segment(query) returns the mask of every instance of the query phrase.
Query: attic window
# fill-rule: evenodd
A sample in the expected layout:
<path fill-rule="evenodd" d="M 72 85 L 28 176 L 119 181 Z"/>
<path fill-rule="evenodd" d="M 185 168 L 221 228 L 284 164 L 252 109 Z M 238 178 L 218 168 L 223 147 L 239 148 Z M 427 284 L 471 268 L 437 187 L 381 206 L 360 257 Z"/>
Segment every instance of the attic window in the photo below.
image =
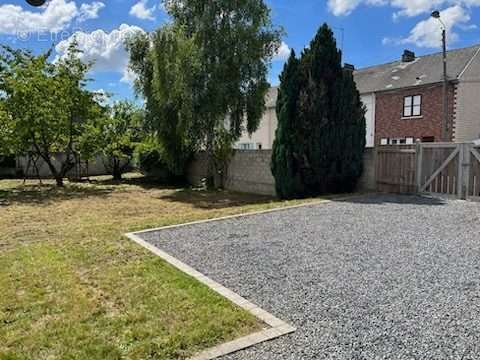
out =
<path fill-rule="evenodd" d="M 414 96 L 408 96 L 404 98 L 404 102 L 403 117 L 408 117 L 421 116 L 422 95 L 416 95 Z"/>

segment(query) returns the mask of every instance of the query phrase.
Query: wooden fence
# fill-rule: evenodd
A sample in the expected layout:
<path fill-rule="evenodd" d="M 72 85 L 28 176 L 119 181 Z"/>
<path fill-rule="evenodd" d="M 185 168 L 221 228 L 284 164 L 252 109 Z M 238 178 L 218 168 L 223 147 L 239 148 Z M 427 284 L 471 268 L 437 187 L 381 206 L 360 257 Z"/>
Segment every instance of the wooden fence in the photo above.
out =
<path fill-rule="evenodd" d="M 378 191 L 397 193 L 425 193 L 452 196 L 463 199 L 480 199 L 480 148 L 470 143 L 420 143 L 415 145 L 397 146 L 381 146 L 376 149 L 376 182 Z"/>
<path fill-rule="evenodd" d="M 415 145 L 393 146 L 382 146 L 377 148 L 376 153 L 376 176 L 377 190 L 382 192 L 401 193 L 412 193 L 416 192 L 416 154 Z"/>

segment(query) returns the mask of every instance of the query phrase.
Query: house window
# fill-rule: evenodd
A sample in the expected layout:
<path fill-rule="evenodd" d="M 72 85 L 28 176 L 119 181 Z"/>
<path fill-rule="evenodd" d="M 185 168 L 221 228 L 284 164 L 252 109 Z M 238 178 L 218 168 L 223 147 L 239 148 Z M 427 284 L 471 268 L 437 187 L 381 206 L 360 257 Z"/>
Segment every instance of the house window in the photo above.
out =
<path fill-rule="evenodd" d="M 408 96 L 404 98 L 404 104 L 403 117 L 408 117 L 421 116 L 422 96 L 420 95 L 416 95 L 414 96 Z"/>
<path fill-rule="evenodd" d="M 392 145 L 405 145 L 406 143 L 406 139 L 404 138 L 391 138 L 389 144 Z"/>
<path fill-rule="evenodd" d="M 405 138 L 382 138 L 380 142 L 380 145 L 409 145 L 414 144 L 414 138 L 412 137 L 409 137 Z"/>
<path fill-rule="evenodd" d="M 255 150 L 255 143 L 240 143 L 237 145 L 237 149 L 242 150 Z"/>
<path fill-rule="evenodd" d="M 435 137 L 431 136 L 426 136 L 428 137 L 422 137 L 422 142 L 427 143 L 431 143 L 435 142 Z"/>

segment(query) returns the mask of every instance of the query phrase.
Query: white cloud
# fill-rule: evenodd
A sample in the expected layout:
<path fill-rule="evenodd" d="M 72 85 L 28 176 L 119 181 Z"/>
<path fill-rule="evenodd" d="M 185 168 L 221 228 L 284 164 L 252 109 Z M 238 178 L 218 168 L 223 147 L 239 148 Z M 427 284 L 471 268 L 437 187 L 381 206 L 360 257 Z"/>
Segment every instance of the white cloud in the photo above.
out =
<path fill-rule="evenodd" d="M 407 16 L 411 17 L 431 12 L 433 9 L 440 8 L 448 1 L 445 0 L 391 0 L 391 6 L 401 9 L 394 14 L 394 18 L 397 18 L 401 16 Z"/>
<path fill-rule="evenodd" d="M 341 16 L 348 15 L 354 10 L 362 3 L 375 6 L 384 5 L 387 3 L 387 0 L 328 0 L 327 4 L 330 11 L 336 16 Z"/>
<path fill-rule="evenodd" d="M 99 90 L 94 91 L 95 95 L 95 99 L 99 105 L 105 106 L 109 104 L 111 96 L 111 94 L 106 91 L 102 88 L 98 89 Z"/>
<path fill-rule="evenodd" d="M 139 2 L 132 6 L 129 13 L 130 15 L 138 18 L 144 20 L 155 20 L 155 18 L 153 14 L 156 9 L 156 5 L 150 8 L 148 8 L 148 0 L 139 0 Z"/>
<path fill-rule="evenodd" d="M 62 0 L 53 0 L 39 12 L 27 11 L 20 6 L 8 4 L 0 6 L 0 33 L 7 34 L 29 33 L 39 31 L 47 31 L 56 32 L 60 31 L 70 24 L 77 15 L 78 11 L 77 7 L 74 2 Z"/>
<path fill-rule="evenodd" d="M 368 5 L 378 5 L 389 6 L 398 10 L 393 13 L 393 19 L 396 20 L 403 16 L 412 17 L 423 15 L 424 19 L 417 23 L 408 36 L 403 38 L 396 38 L 386 37 L 382 40 L 384 45 L 391 44 L 413 44 L 419 47 L 438 47 L 441 42 L 441 36 L 440 25 L 437 20 L 428 16 L 432 10 L 448 7 L 441 12 L 441 19 L 445 23 L 448 36 L 448 41 L 450 45 L 459 39 L 459 34 L 454 30 L 468 31 L 476 28 L 476 25 L 470 23 L 472 8 L 480 6 L 480 0 L 328 0 L 328 6 L 330 11 L 336 16 L 347 15 L 351 13 L 354 9 L 363 4 Z"/>
<path fill-rule="evenodd" d="M 100 9 L 104 7 L 103 3 L 97 1 L 91 4 L 83 4 L 79 9 L 74 1 L 66 0 L 51 0 L 48 4 L 37 11 L 24 10 L 21 6 L 9 4 L 4 5 L 0 5 L 0 34 L 4 34 L 13 35 L 22 33 L 45 32 L 57 33 L 67 28 L 75 20 L 81 21 L 96 17 Z"/>
<path fill-rule="evenodd" d="M 94 19 L 98 18 L 99 11 L 105 7 L 105 4 L 101 2 L 97 1 L 94 2 L 90 4 L 85 4 L 85 3 L 81 5 L 80 10 L 79 21 L 84 21 L 90 19 Z"/>
<path fill-rule="evenodd" d="M 335 16 L 348 15 L 363 1 L 361 0 L 328 0 L 328 7 L 329 9 Z"/>
<path fill-rule="evenodd" d="M 127 67 L 123 73 L 123 75 L 120 81 L 127 84 L 133 84 L 136 79 L 137 78 L 135 73 L 134 73 L 129 69 Z"/>
<path fill-rule="evenodd" d="M 117 72 L 122 74 L 122 81 L 128 82 L 132 77 L 128 70 L 128 54 L 125 48 L 125 41 L 128 37 L 137 32 L 143 32 L 143 29 L 125 24 L 123 24 L 118 28 L 107 34 L 104 30 L 99 29 L 90 33 L 78 32 L 73 35 L 68 39 L 61 42 L 56 46 L 57 56 L 60 58 L 65 55 L 66 51 L 73 40 L 77 40 L 79 48 L 84 52 L 78 55 L 83 61 L 88 62 L 94 61 L 95 63 L 92 69 L 95 72 Z"/>
<path fill-rule="evenodd" d="M 480 0 L 328 0 L 328 8 L 335 16 L 348 15 L 359 6 L 363 4 L 381 6 L 379 5 L 389 6 L 399 10 L 393 14 L 394 20 L 401 16 L 407 16 L 411 17 L 420 15 L 421 14 L 427 14 L 433 10 L 439 8 L 446 6 L 452 6 L 456 5 L 466 7 L 480 6 Z"/>
<path fill-rule="evenodd" d="M 414 44 L 419 47 L 426 47 L 433 48 L 441 46 L 441 34 L 439 21 L 433 18 L 429 18 L 418 23 L 411 31 L 409 36 L 399 41 L 400 43 L 407 44 Z M 468 23 L 471 18 L 468 12 L 460 6 L 456 5 L 441 12 L 441 19 L 445 24 L 449 43 L 454 43 L 458 38 L 458 34 L 454 30 L 455 27 L 459 27 Z"/>
<path fill-rule="evenodd" d="M 288 59 L 291 53 L 291 49 L 290 48 L 286 43 L 282 41 L 281 45 L 278 50 L 276 55 L 274 56 L 273 61 L 284 61 Z"/>

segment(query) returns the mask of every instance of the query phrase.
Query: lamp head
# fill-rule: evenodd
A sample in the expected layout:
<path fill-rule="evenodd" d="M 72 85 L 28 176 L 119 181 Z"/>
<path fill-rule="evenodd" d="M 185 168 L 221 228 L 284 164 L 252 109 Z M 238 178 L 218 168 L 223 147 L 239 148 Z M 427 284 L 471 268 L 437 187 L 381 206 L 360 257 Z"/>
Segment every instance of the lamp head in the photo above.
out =
<path fill-rule="evenodd" d="M 32 6 L 37 7 L 43 6 L 46 2 L 46 0 L 26 0 L 27 3 Z"/>
<path fill-rule="evenodd" d="M 440 19 L 440 12 L 437 10 L 436 10 L 431 13 L 431 17 L 435 18 L 436 19 Z"/>

